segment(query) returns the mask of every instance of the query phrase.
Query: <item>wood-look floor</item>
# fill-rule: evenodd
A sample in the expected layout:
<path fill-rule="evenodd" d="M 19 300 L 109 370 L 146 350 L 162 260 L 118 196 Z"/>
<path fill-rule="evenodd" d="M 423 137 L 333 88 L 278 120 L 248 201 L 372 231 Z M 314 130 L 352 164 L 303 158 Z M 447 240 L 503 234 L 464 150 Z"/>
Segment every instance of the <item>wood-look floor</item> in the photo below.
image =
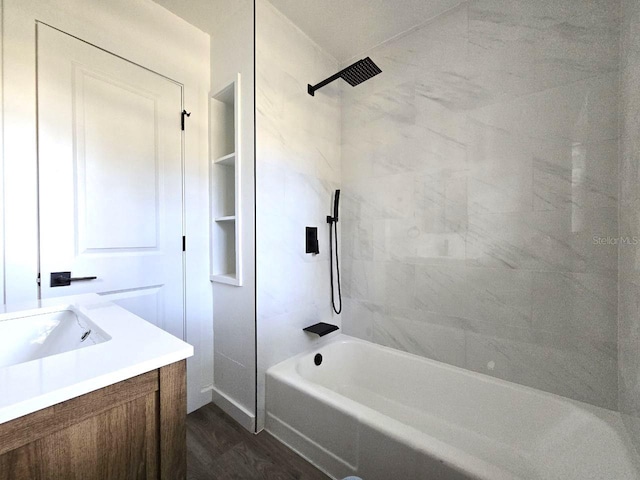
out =
<path fill-rule="evenodd" d="M 187 416 L 188 480 L 325 480 L 329 478 L 295 453 L 264 431 L 257 435 L 248 432 L 213 404 L 209 404 Z"/>

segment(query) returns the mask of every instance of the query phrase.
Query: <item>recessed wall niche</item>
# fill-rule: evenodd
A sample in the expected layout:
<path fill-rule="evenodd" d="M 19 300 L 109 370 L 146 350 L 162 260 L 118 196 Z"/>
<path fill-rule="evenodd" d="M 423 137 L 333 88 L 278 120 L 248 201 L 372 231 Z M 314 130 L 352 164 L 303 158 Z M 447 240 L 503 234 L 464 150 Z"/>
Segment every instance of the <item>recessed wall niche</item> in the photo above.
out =
<path fill-rule="evenodd" d="M 239 72 L 235 79 L 210 97 L 210 206 L 211 281 L 236 286 L 242 286 L 241 265 L 241 213 L 240 204 L 241 198 L 240 167 L 241 163 L 240 140 L 241 125 L 240 110 L 240 99 L 241 77 Z"/>

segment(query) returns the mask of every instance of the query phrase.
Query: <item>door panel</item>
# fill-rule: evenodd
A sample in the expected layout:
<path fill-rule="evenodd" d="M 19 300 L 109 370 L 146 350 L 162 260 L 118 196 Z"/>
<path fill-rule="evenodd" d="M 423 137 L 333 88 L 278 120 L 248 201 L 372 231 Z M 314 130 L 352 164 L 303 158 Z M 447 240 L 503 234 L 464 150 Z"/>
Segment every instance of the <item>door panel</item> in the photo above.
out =
<path fill-rule="evenodd" d="M 92 253 L 107 249 L 154 249 L 158 247 L 159 195 L 158 180 L 162 177 L 156 153 L 159 149 L 157 134 L 157 103 L 153 97 L 144 91 L 134 91 L 119 84 L 113 80 L 92 74 L 81 68 L 75 68 L 76 139 L 78 143 L 76 189 L 78 193 L 78 228 L 79 254 Z M 122 114 L 125 112 L 136 112 L 131 115 Z"/>
<path fill-rule="evenodd" d="M 163 77 L 49 27 L 38 23 L 38 110 L 41 298 L 92 292 L 99 293 L 179 337 L 183 337 L 182 160 L 182 136 L 180 126 L 180 113 L 182 109 L 182 87 Z M 50 287 L 50 273 L 70 270 L 73 277 L 97 276 L 97 280 L 73 283 L 64 287 Z"/>

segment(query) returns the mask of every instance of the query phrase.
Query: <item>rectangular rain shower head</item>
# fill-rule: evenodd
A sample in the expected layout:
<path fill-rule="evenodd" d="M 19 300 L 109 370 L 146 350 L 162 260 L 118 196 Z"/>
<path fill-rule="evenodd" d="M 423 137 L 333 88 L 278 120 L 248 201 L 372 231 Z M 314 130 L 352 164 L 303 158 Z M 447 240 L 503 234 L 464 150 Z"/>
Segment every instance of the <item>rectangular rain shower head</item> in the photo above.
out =
<path fill-rule="evenodd" d="M 314 97 L 315 91 L 323 87 L 337 79 L 341 78 L 354 87 L 382 72 L 380 68 L 368 57 L 358 61 L 349 66 L 332 76 L 314 86 L 308 84 L 308 93 Z"/>

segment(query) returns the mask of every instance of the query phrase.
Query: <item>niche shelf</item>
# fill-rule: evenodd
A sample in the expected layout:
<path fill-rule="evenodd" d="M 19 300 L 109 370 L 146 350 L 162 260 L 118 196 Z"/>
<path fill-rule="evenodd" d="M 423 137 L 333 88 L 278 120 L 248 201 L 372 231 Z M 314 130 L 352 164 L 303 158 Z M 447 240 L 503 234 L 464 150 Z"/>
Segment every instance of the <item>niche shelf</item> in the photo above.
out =
<path fill-rule="evenodd" d="M 224 222 L 231 221 L 235 222 L 235 215 L 231 216 L 226 216 L 213 219 L 216 221 L 214 222 Z"/>
<path fill-rule="evenodd" d="M 232 166 L 235 164 L 235 160 L 236 154 L 235 152 L 228 154 L 214 160 L 214 164 L 219 165 Z"/>
<path fill-rule="evenodd" d="M 240 115 L 240 74 L 237 74 L 236 79 L 211 96 L 210 101 L 210 235 L 211 260 L 210 281 L 236 286 L 242 286 L 241 211 L 241 188 Z"/>

